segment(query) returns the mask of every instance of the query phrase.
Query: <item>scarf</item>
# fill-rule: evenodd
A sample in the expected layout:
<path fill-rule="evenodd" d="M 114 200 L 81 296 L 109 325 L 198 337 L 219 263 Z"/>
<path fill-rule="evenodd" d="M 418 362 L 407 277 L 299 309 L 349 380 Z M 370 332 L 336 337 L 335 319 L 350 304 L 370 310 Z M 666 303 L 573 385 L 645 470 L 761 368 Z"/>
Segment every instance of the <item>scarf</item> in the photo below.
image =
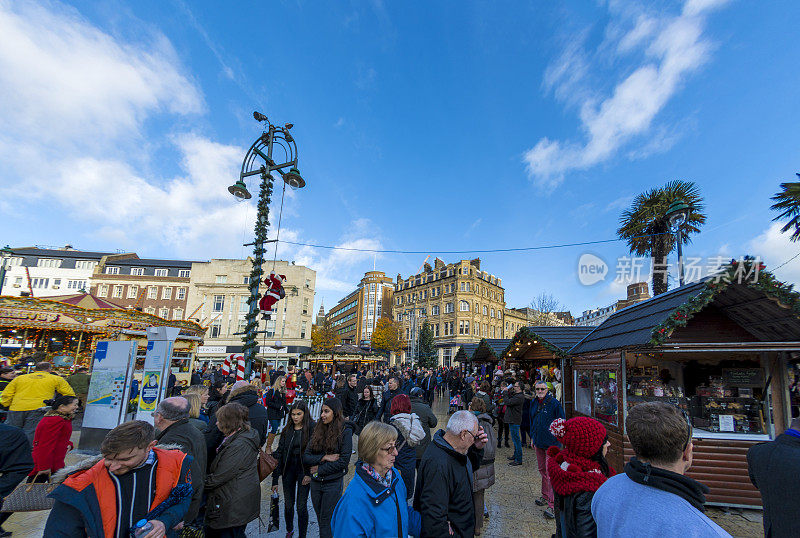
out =
<path fill-rule="evenodd" d="M 560 450 L 556 445 L 548 450 L 547 470 L 554 491 L 562 496 L 583 492 L 594 492 L 609 478 L 603 474 L 598 462 L 572 453 L 565 449 Z M 609 477 L 615 474 L 613 469 L 609 467 Z"/>
<path fill-rule="evenodd" d="M 636 483 L 662 490 L 682 497 L 700 511 L 704 513 L 705 494 L 709 492 L 709 488 L 703 484 L 683 475 L 653 466 L 648 463 L 643 463 L 634 457 L 626 465 L 624 470 L 627 476 Z"/>
<path fill-rule="evenodd" d="M 377 482 L 386 488 L 390 487 L 392 479 L 392 473 L 391 469 L 387 472 L 385 477 L 381 477 L 381 476 L 372 466 L 367 463 L 363 463 L 361 468 L 372 478 Z"/>

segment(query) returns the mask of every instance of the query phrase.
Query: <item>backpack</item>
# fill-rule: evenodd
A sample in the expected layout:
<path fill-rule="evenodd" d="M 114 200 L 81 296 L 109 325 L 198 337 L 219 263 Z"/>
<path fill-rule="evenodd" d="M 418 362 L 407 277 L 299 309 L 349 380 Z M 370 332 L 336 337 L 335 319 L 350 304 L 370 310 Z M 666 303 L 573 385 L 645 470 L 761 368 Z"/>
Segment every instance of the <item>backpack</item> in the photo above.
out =
<path fill-rule="evenodd" d="M 402 416 L 396 415 L 392 417 L 392 421 L 401 431 L 406 439 L 406 443 L 410 446 L 415 447 L 421 443 L 425 438 L 425 431 L 418 416 L 414 413 L 401 413 Z"/>

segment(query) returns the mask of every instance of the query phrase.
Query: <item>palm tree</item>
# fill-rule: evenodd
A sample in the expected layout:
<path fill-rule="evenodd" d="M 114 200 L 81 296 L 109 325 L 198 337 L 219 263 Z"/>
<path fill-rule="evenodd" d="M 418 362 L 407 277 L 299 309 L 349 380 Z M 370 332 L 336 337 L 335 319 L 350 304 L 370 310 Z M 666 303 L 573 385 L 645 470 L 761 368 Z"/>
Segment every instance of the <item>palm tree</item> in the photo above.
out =
<path fill-rule="evenodd" d="M 785 232 L 792 228 L 794 230 L 789 240 L 796 241 L 800 240 L 800 182 L 787 182 L 780 185 L 782 190 L 770 199 L 777 201 L 770 209 L 783 212 L 772 220 L 776 221 L 789 218 L 789 220 L 780 231 Z M 800 178 L 800 173 L 797 173 L 798 178 Z"/>
<path fill-rule="evenodd" d="M 706 217 L 703 211 L 703 201 L 698 188 L 693 182 L 675 180 L 668 182 L 664 187 L 652 189 L 637 196 L 629 209 L 625 210 L 620 217 L 617 233 L 620 238 L 626 240 L 631 253 L 640 256 L 650 255 L 653 269 L 653 277 L 652 288 L 654 296 L 666 292 L 668 287 L 667 281 L 668 271 L 666 258 L 676 245 L 675 237 L 671 232 L 666 213 L 671 203 L 677 200 L 682 200 L 690 206 L 690 211 L 682 233 L 683 245 L 691 242 L 690 234 L 699 232 L 699 226 L 705 223 Z"/>

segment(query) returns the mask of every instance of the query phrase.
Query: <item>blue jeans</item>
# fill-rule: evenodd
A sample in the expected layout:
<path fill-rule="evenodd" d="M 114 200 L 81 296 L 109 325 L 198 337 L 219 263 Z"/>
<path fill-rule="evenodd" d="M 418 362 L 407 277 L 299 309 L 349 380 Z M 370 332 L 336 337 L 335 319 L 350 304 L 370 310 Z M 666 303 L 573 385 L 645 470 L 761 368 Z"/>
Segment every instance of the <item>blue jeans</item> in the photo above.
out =
<path fill-rule="evenodd" d="M 514 447 L 514 452 L 513 457 L 516 462 L 522 463 L 522 449 L 520 435 L 520 425 L 516 424 L 510 424 L 509 427 L 512 440 Z"/>

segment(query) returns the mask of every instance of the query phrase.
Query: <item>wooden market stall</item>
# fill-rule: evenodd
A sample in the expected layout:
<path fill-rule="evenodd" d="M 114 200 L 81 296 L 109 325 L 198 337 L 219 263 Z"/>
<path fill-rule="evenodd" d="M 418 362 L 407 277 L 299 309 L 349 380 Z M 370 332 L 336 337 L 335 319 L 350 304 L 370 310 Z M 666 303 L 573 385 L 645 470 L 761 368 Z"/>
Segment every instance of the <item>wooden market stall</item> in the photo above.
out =
<path fill-rule="evenodd" d="M 174 326 L 181 330 L 174 347 L 172 369 L 179 383 L 189 380 L 196 349 L 202 341 L 205 329 L 194 322 L 165 319 L 138 311 L 122 308 L 115 304 L 87 293 L 45 298 L 0 296 L 0 330 L 3 358 L 13 364 L 26 365 L 41 361 L 52 362 L 57 371 L 64 372 L 79 364 L 91 368 L 91 357 L 99 340 L 137 340 L 139 359 L 143 362 L 147 345 L 146 330 L 148 326 Z"/>
<path fill-rule="evenodd" d="M 616 312 L 571 350 L 574 390 L 572 415 L 594 416 L 606 425 L 611 443 L 609 462 L 618 470 L 634 455 L 624 428 L 628 408 L 644 401 L 663 401 L 682 408 L 693 427 L 694 463 L 687 474 L 710 487 L 708 503 L 728 506 L 761 507 L 760 494 L 749 481 L 746 458 L 747 450 L 756 443 L 772 439 L 786 428 L 791 419 L 788 370 L 795 367 L 800 348 L 800 296 L 766 272 L 756 273 L 758 281 L 737 279 L 739 264 L 733 263 L 725 268 L 721 278 L 713 277 L 681 287 Z"/>
<path fill-rule="evenodd" d="M 501 353 L 503 361 L 502 368 L 513 367 L 525 370 L 538 370 L 540 378 L 548 382 L 557 397 L 562 403 L 566 413 L 571 406 L 571 394 L 569 350 L 595 329 L 595 327 L 579 326 L 533 326 L 520 328 Z"/>
<path fill-rule="evenodd" d="M 478 343 L 466 343 L 460 345 L 453 358 L 453 362 L 458 362 L 460 371 L 464 374 L 469 371 L 472 360 L 472 356 L 474 352 L 478 347 Z"/>
<path fill-rule="evenodd" d="M 349 372 L 354 369 L 358 369 L 365 366 L 370 369 L 387 364 L 387 357 L 373 351 L 364 349 L 350 344 L 341 344 L 334 347 L 331 352 L 316 352 L 301 355 L 299 360 L 301 365 L 305 368 L 315 369 L 321 367 L 327 370 L 333 369 L 343 372 Z"/>

